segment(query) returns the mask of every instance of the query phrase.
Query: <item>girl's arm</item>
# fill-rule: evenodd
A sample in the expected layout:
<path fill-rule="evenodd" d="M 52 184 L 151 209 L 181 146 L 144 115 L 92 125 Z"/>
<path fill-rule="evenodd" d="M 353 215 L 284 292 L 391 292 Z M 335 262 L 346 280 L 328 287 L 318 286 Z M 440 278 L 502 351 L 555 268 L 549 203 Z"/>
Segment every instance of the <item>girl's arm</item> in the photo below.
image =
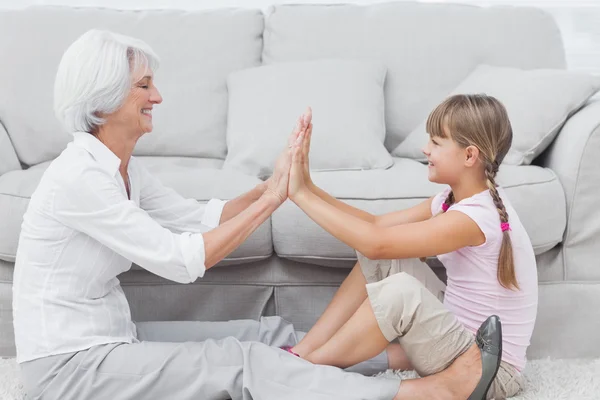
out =
<path fill-rule="evenodd" d="M 300 137 L 299 150 L 303 156 L 296 159 L 305 186 L 313 193 L 321 199 L 332 206 L 344 212 L 362 220 L 368 222 L 381 226 L 390 226 L 426 220 L 432 217 L 431 210 L 431 206 L 432 198 L 428 199 L 421 203 L 411 208 L 378 216 L 352 206 L 341 201 L 332 196 L 314 184 L 310 176 L 309 160 L 308 156 L 312 134 L 312 110 L 309 108 L 305 114 L 298 120 L 298 126 L 306 125 L 308 130 Z"/>
<path fill-rule="evenodd" d="M 311 182 L 309 184 L 310 191 L 329 204 L 346 213 L 365 221 L 381 226 L 391 226 L 427 220 L 432 217 L 431 208 L 431 204 L 433 197 L 426 200 L 408 209 L 388 213 L 381 215 L 374 215 L 366 211 L 359 209 L 337 199 L 326 192 Z"/>
<path fill-rule="evenodd" d="M 433 197 L 431 197 L 426 200 L 410 208 L 381 215 L 376 217 L 375 222 L 376 225 L 382 227 L 388 227 L 424 221 L 430 219 L 432 216 L 431 208 Z"/>
<path fill-rule="evenodd" d="M 378 217 L 366 211 L 359 209 L 341 201 L 334 197 L 329 194 L 315 185 L 311 183 L 310 190 L 313 193 L 321 199 L 329 204 L 334 207 L 344 212 L 362 220 L 371 223 L 375 223 Z"/>
<path fill-rule="evenodd" d="M 324 201 L 305 187 L 293 193 L 291 199 L 313 220 L 331 234 L 349 246 L 357 250 L 370 259 L 390 259 L 428 257 L 446 253 L 468 246 L 476 246 L 485 242 L 485 236 L 476 223 L 465 214 L 455 211 L 450 211 L 437 217 L 417 222 L 385 227 L 368 222 L 340 210 Z"/>
<path fill-rule="evenodd" d="M 475 222 L 463 213 L 453 211 L 445 213 L 435 218 L 429 218 L 419 222 L 414 222 L 391 226 L 385 226 L 364 220 L 350 213 L 345 212 L 324 200 L 310 190 L 311 185 L 308 164 L 309 143 L 313 125 L 309 123 L 307 130 L 300 135 L 292 150 L 293 156 L 289 178 L 288 195 L 310 218 L 331 234 L 343 242 L 371 259 L 386 259 L 428 257 L 446 253 L 466 246 L 479 245 L 485 241 L 485 237 Z M 399 213 L 387 217 L 386 221 L 390 222 L 406 221 L 410 213 Z M 431 216 L 430 207 L 427 211 L 422 203 L 418 211 L 412 210 L 417 217 Z"/>

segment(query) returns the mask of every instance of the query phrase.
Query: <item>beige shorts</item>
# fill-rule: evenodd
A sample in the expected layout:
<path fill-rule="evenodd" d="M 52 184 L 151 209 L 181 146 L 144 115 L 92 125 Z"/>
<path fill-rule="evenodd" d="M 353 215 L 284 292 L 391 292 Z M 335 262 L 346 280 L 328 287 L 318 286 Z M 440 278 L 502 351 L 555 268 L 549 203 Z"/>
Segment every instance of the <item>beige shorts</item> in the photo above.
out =
<path fill-rule="evenodd" d="M 445 285 L 435 274 L 428 265 L 417 259 L 391 260 L 370 260 L 357 251 L 358 260 L 367 282 L 367 292 L 382 334 L 391 342 L 397 340 L 401 345 L 416 371 L 422 376 L 434 374 L 445 369 L 474 343 L 474 337 L 443 304 Z M 502 399 L 513 396 L 523 388 L 524 382 L 522 375 L 510 364 L 502 362 L 497 376 L 488 393 L 487 399 Z"/>

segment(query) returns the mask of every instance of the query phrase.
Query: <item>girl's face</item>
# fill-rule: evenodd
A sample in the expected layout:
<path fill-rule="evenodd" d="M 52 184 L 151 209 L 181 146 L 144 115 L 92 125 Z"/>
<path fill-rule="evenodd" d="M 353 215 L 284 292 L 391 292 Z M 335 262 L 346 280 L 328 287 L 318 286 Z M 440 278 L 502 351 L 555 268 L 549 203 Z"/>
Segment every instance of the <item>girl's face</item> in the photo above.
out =
<path fill-rule="evenodd" d="M 430 137 L 428 143 L 422 150 L 428 161 L 428 178 L 431 182 L 451 185 L 458 181 L 465 167 L 465 157 L 466 159 L 465 149 L 461 148 L 448 134 L 446 138 L 436 137 Z"/>

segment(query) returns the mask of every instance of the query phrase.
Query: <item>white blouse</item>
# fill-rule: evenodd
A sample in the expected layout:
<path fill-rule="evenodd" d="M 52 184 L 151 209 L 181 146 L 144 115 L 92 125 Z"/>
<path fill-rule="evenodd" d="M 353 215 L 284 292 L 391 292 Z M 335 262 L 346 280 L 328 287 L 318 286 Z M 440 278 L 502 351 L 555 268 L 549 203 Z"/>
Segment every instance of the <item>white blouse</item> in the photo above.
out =
<path fill-rule="evenodd" d="M 130 268 L 133 262 L 155 274 L 180 283 L 190 283 L 205 274 L 203 233 L 218 226 L 225 201 L 213 199 L 204 205 L 192 199 L 185 199 L 159 182 L 133 156 L 129 163 L 130 200 L 119 170 L 121 160 L 101 142 L 88 132 L 74 133 L 74 140 L 48 167 L 31 199 L 23 221 L 16 258 L 13 288 L 13 314 L 18 363 L 47 356 L 83 350 L 96 345 L 118 342 L 131 343 L 137 341 L 135 327 L 131 320 L 130 309 L 117 276 Z"/>

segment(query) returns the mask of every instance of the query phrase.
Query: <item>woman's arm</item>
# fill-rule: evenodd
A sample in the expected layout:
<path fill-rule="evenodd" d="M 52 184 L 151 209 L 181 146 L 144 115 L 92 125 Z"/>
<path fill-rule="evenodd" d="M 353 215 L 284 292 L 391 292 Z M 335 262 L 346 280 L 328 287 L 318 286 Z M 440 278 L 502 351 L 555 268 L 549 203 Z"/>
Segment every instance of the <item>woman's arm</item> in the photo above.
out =
<path fill-rule="evenodd" d="M 279 207 L 282 202 L 280 198 L 267 191 L 261 197 L 235 216 L 216 228 L 203 234 L 204 244 L 206 256 L 205 261 L 206 268 L 209 269 L 220 261 L 233 251 L 240 245 Z"/>
<path fill-rule="evenodd" d="M 305 133 L 306 126 L 301 125 L 288 137 L 288 147 L 281 153 L 276 162 L 273 174 L 266 182 L 265 188 L 259 199 L 218 227 L 208 232 L 203 235 L 206 255 L 205 264 L 207 269 L 213 266 L 234 250 L 272 214 L 288 197 L 288 191 L 289 173 L 291 165 L 291 149 L 299 136 Z"/>
<path fill-rule="evenodd" d="M 93 163 L 72 170 L 70 174 L 64 174 L 54 177 L 58 188 L 54 191 L 51 210 L 52 216 L 63 224 L 96 240 L 120 255 L 155 274 L 177 282 L 189 283 L 204 275 L 205 270 L 213 266 L 242 243 L 287 198 L 290 162 L 291 156 L 288 148 L 277 160 L 274 174 L 262 196 L 248 208 L 224 224 L 206 233 L 185 231 L 177 234 L 163 226 L 146 211 L 124 196 L 116 180 L 107 170 Z M 147 202 L 155 201 L 151 196 L 147 196 Z"/>
<path fill-rule="evenodd" d="M 53 193 L 51 216 L 66 226 L 85 234 L 127 259 L 155 274 L 177 282 L 189 283 L 204 275 L 205 270 L 210 268 L 243 242 L 283 201 L 283 196 L 275 193 L 287 192 L 287 178 L 267 189 L 261 198 L 245 211 L 224 225 L 206 233 L 187 232 L 175 233 L 162 226 L 145 211 L 124 196 L 114 176 L 95 164 L 77 170 L 70 174 L 56 177 L 56 188 Z"/>
<path fill-rule="evenodd" d="M 269 183 L 268 180 L 257 185 L 249 191 L 233 199 L 226 202 L 223 208 L 219 224 L 223 224 L 238 215 L 261 197 L 267 188 Z"/>

